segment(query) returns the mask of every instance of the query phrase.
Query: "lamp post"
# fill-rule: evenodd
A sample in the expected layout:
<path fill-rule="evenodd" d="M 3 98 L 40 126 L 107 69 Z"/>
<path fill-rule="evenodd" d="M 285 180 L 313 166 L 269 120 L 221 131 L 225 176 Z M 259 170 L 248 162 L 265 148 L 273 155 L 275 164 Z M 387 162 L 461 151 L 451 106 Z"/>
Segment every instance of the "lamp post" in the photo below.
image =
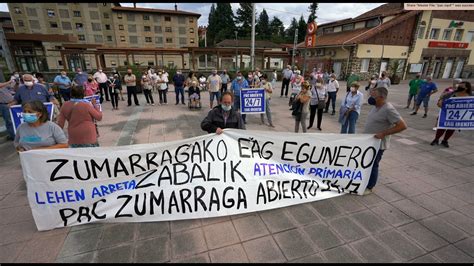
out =
<path fill-rule="evenodd" d="M 236 30 L 234 31 L 235 35 L 235 44 L 236 50 L 235 65 L 235 69 L 237 72 L 238 66 L 238 47 L 237 49 L 238 45 L 237 37 L 238 31 Z"/>

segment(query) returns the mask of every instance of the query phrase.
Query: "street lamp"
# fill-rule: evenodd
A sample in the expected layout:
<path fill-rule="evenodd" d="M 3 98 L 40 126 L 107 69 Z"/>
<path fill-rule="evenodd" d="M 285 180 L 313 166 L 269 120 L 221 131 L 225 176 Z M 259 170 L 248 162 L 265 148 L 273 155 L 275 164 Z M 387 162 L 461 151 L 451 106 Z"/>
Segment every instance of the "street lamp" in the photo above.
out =
<path fill-rule="evenodd" d="M 238 66 L 238 47 L 237 49 L 238 45 L 237 38 L 238 31 L 236 30 L 234 31 L 235 35 L 235 42 L 236 52 L 235 65 L 235 69 L 237 72 Z"/>

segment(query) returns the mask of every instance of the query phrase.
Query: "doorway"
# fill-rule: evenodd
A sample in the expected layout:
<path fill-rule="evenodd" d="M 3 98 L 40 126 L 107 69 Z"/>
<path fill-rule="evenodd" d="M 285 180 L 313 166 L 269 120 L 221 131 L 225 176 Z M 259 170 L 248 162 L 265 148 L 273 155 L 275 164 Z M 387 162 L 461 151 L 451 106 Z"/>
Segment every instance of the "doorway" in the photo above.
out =
<path fill-rule="evenodd" d="M 453 64 L 453 60 L 447 60 L 446 64 L 442 78 L 444 79 L 448 79 L 450 75 L 452 68 Z"/>
<path fill-rule="evenodd" d="M 453 78 L 459 78 L 461 76 L 461 72 L 463 68 L 464 62 L 465 61 L 461 59 L 461 60 L 457 62 L 455 73 L 454 72 Z"/>
<path fill-rule="evenodd" d="M 433 79 L 437 79 L 438 78 L 441 66 L 441 61 L 437 60 L 434 62 L 433 71 L 431 74 L 431 76 Z"/>
<path fill-rule="evenodd" d="M 388 62 L 386 61 L 382 61 L 380 67 L 379 76 L 381 76 L 382 72 L 387 70 L 387 68 Z"/>
<path fill-rule="evenodd" d="M 341 62 L 334 62 L 333 66 L 334 74 L 336 75 L 336 79 L 339 78 L 339 77 L 341 73 L 341 64 L 342 66 Z"/>

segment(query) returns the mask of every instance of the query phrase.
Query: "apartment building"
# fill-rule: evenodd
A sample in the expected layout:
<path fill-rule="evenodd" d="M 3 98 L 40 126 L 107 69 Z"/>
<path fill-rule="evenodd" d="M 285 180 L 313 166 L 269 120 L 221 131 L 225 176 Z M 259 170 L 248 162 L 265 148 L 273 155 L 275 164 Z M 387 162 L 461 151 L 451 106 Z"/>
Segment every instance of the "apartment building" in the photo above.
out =
<path fill-rule="evenodd" d="M 125 50 L 131 48 L 143 48 L 151 50 L 157 48 L 167 49 L 171 50 L 184 47 L 198 47 L 198 30 L 197 21 L 201 14 L 178 10 L 177 7 L 173 10 L 127 7 L 114 3 L 9 3 L 8 5 L 15 30 L 15 34 L 6 37 L 13 45 L 18 44 L 18 35 L 24 39 L 28 37 L 36 41 L 31 44 L 19 43 L 20 47 L 28 46 L 24 49 L 38 51 L 42 48 L 46 62 L 41 69 L 36 63 L 26 65 L 19 63 L 17 68 L 21 71 L 41 71 L 57 69 L 63 69 L 66 65 L 69 70 L 79 66 L 88 69 L 95 69 L 99 65 L 109 67 L 118 67 L 134 63 L 149 65 L 173 65 L 182 66 L 182 58 L 176 55 L 169 55 L 162 51 L 160 58 L 140 55 L 133 56 L 133 62 L 122 53 L 102 53 L 98 59 L 96 51 L 119 48 Z M 13 57 L 20 57 L 26 54 L 19 48 L 17 53 L 13 53 Z M 70 36 L 66 40 L 58 36 Z M 61 53 L 61 50 L 71 50 L 66 53 Z"/>

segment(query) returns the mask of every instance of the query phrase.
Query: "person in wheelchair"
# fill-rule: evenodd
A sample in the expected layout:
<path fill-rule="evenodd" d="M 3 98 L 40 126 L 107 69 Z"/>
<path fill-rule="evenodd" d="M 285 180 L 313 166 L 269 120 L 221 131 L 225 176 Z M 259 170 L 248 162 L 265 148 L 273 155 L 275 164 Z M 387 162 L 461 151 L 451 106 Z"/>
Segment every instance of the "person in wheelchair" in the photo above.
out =
<path fill-rule="evenodd" d="M 189 99 L 189 108 L 201 108 L 200 95 L 200 89 L 197 81 L 193 80 L 190 85 L 188 89 Z"/>

